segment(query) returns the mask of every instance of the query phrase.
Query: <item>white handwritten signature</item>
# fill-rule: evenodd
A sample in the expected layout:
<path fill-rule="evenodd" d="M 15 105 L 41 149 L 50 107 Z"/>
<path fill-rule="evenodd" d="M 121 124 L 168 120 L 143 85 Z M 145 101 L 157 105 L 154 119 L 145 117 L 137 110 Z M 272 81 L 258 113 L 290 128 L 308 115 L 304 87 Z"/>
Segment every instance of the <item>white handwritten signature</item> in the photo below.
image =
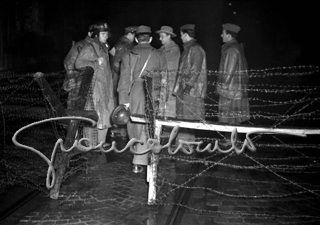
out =
<path fill-rule="evenodd" d="M 79 140 L 75 140 L 72 146 L 67 150 L 63 144 L 63 139 L 60 138 L 56 141 L 50 160 L 38 150 L 32 147 L 19 143 L 16 139 L 20 132 L 26 129 L 39 124 L 52 121 L 63 120 L 81 120 L 90 122 L 94 128 L 97 122 L 89 118 L 69 116 L 71 117 L 59 117 L 51 118 L 35 122 L 23 127 L 16 132 L 12 138 L 13 143 L 17 146 L 23 148 L 30 150 L 37 154 L 47 162 L 48 166 L 46 181 L 46 187 L 49 189 L 53 188 L 56 178 L 55 168 L 53 164 L 58 147 L 64 152 L 70 152 L 75 148 L 80 151 L 87 152 L 96 149 L 106 153 L 112 151 L 119 153 L 121 153 L 128 149 L 134 154 L 142 155 L 151 152 L 158 154 L 162 151 L 160 150 L 167 148 L 170 155 L 176 154 L 180 150 L 184 153 L 190 155 L 195 151 L 199 152 L 203 152 L 207 151 L 211 153 L 215 151 L 218 151 L 222 153 L 228 153 L 234 150 L 237 154 L 241 154 L 247 146 L 250 151 L 256 151 L 256 148 L 249 136 L 250 134 L 265 133 L 271 133 L 291 135 L 306 137 L 306 134 L 298 134 L 289 132 L 269 131 L 254 131 L 247 133 L 241 149 L 236 146 L 237 138 L 237 130 L 235 127 L 231 134 L 231 147 L 226 150 L 221 150 L 216 139 L 213 150 L 210 142 L 204 149 L 200 149 L 201 144 L 203 144 L 203 141 L 195 142 L 190 142 L 182 140 L 179 140 L 179 145 L 174 151 L 172 148 L 172 143 L 177 135 L 179 130 L 179 125 L 175 126 L 172 131 L 169 138 L 168 143 L 162 146 L 161 145 L 158 139 L 148 139 L 146 145 L 146 150 L 142 152 L 137 153 L 134 148 L 137 143 L 144 144 L 143 142 L 134 138 L 131 139 L 121 151 L 116 148 L 116 142 L 113 140 L 111 147 L 107 150 L 103 149 L 102 147 L 105 142 L 101 142 L 94 147 L 88 138 L 82 138 Z M 81 144 L 85 141 L 90 144 L 88 146 Z"/>

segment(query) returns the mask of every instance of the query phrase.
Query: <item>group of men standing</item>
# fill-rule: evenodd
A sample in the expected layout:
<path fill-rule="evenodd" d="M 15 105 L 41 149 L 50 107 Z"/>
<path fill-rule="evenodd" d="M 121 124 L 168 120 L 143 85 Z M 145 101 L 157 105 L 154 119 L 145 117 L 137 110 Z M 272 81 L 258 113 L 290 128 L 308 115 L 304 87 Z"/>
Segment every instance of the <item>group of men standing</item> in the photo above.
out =
<path fill-rule="evenodd" d="M 195 39 L 195 24 L 186 24 L 180 28 L 180 32 L 181 38 L 184 44 L 184 49 L 181 55 L 179 46 L 171 38 L 176 36 L 171 27 L 167 26 L 162 26 L 160 30 L 156 31 L 159 35 L 162 47 L 158 50 L 151 46 L 152 36 L 151 27 L 142 25 L 136 28 L 136 37 L 137 45 L 132 48 L 129 53 L 124 55 L 121 60 L 120 77 L 118 87 L 119 99 L 119 103 L 127 106 L 130 110 L 132 114 L 145 114 L 146 98 L 145 99 L 146 92 L 145 81 L 147 76 L 157 80 L 157 74 L 161 74 L 160 83 L 165 79 L 166 84 L 160 88 L 168 90 L 166 94 L 160 93 L 160 96 L 165 94 L 164 101 L 164 105 L 159 107 L 165 117 L 175 117 L 179 119 L 187 119 L 200 120 L 205 119 L 204 101 L 206 94 L 207 83 L 206 68 L 206 57 L 205 52 L 199 43 Z M 146 143 L 148 136 L 146 132 L 146 125 L 129 122 L 127 126 L 128 130 L 129 138 L 136 138 Z M 134 155 L 133 160 L 134 172 L 141 172 L 143 167 L 148 164 L 148 153 L 141 155 Z M 195 141 L 195 134 L 190 130 L 184 130 L 184 136 L 177 137 L 190 141 Z M 146 145 L 137 144 L 135 147 L 138 153 L 146 150 Z"/>
<path fill-rule="evenodd" d="M 88 36 L 84 41 L 76 43 L 65 58 L 64 63 L 68 77 L 76 77 L 78 71 L 87 66 L 91 66 L 94 70 L 94 74 L 84 110 L 96 110 L 99 119 L 96 128 L 84 128 L 84 136 L 92 140 L 92 144 L 105 143 L 107 129 L 111 127 L 110 116 L 115 107 L 119 104 L 130 109 L 131 114 L 145 114 L 146 97 L 147 91 L 145 85 L 146 78 L 151 79 L 158 79 L 160 73 L 160 83 L 166 82 L 161 88 L 162 101 L 159 106 L 159 110 L 165 118 L 172 117 L 182 120 L 192 120 L 205 121 L 205 99 L 207 91 L 207 76 L 206 53 L 202 47 L 195 38 L 195 24 L 186 24 L 180 27 L 180 36 L 183 43 L 183 50 L 180 54 L 180 47 L 171 39 L 177 36 L 171 26 L 163 26 L 156 32 L 163 46 L 159 50 L 151 46 L 152 32 L 149 26 L 142 25 L 137 27 L 133 26 L 125 28 L 125 33 L 112 50 L 108 49 L 107 40 L 109 33 L 108 24 L 102 21 L 90 26 Z M 229 123 L 239 123 L 249 119 L 249 107 L 247 91 L 248 79 L 246 60 L 242 49 L 235 38 L 240 29 L 236 24 L 224 24 L 222 36 L 224 44 L 222 48 L 217 90 L 220 96 L 218 122 Z M 127 127 L 129 139 L 135 138 L 145 143 L 149 137 L 146 131 L 146 125 L 129 121 Z M 138 173 L 143 171 L 143 166 L 148 165 L 148 154 L 133 156 L 134 172 Z M 189 141 L 195 141 L 195 134 L 192 129 L 181 129 L 177 138 Z M 73 82 L 75 87 L 69 94 L 68 107 L 72 107 L 72 97 L 77 96 L 77 82 Z M 146 150 L 146 145 L 136 144 L 135 149 L 138 153 Z M 224 95 L 229 91 L 238 93 L 234 95 Z M 109 61 L 109 53 L 114 57 Z"/>

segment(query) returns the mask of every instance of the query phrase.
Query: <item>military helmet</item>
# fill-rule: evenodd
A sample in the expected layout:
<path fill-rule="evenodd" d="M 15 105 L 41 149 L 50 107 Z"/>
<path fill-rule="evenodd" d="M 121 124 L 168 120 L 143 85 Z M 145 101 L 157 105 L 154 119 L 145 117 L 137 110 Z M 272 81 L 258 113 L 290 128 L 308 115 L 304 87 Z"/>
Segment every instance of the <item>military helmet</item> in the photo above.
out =
<path fill-rule="evenodd" d="M 123 105 L 118 105 L 120 106 L 116 107 L 112 113 L 111 118 L 112 122 L 117 125 L 124 125 L 128 123 L 130 119 L 130 111 L 127 107 Z"/>
<path fill-rule="evenodd" d="M 102 21 L 100 22 L 99 22 L 95 24 L 94 23 L 93 30 L 94 31 L 98 32 L 102 32 L 109 31 L 110 30 L 106 22 Z"/>
<path fill-rule="evenodd" d="M 99 35 L 99 33 L 102 32 L 110 32 L 110 30 L 107 23 L 104 21 L 99 21 L 93 25 L 93 31 L 92 29 L 93 34 L 92 37 L 100 36 Z"/>

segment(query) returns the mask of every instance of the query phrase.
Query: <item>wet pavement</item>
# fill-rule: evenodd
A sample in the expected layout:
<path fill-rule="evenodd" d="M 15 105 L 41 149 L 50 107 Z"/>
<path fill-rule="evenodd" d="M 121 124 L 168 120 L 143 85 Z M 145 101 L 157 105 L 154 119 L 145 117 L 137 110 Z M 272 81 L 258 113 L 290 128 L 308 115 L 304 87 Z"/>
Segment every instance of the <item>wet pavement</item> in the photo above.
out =
<path fill-rule="evenodd" d="M 107 164 L 101 164 L 87 168 L 87 171 L 81 171 L 68 178 L 62 185 L 59 197 L 56 201 L 42 194 L 38 195 L 31 202 L 27 203 L 29 212 L 21 218 L 18 224 L 118 224 L 122 221 L 130 221 L 130 224 L 146 224 L 147 214 L 146 210 L 147 198 L 147 185 L 145 179 L 145 173 L 137 174 L 132 173 L 131 160 L 129 154 L 122 154 L 121 156 L 109 157 L 111 158 Z M 6 219 L 6 223 L 16 219 L 19 212 Z"/>
<path fill-rule="evenodd" d="M 88 167 L 85 171 L 76 172 L 63 183 L 58 200 L 51 199 L 43 194 L 39 194 L 0 224 L 79 224 L 88 225 L 92 224 L 151 225 L 167 225 L 171 224 L 194 225 L 226 224 L 230 225 L 245 224 L 320 224 L 320 183 L 318 176 L 317 164 L 289 149 L 269 149 L 260 149 L 254 153 L 247 151 L 240 155 L 232 154 L 204 154 L 187 156 L 182 154 L 171 156 L 163 152 L 160 157 L 157 202 L 153 207 L 147 204 L 148 184 L 146 180 L 146 170 L 139 175 L 132 172 L 132 155 L 128 152 L 118 154 L 113 152 L 106 155 L 107 163 Z M 303 153 L 319 158 L 319 153 L 313 151 Z M 119 143 L 125 143 L 125 139 L 117 139 Z M 308 167 L 311 163 L 315 167 Z"/>

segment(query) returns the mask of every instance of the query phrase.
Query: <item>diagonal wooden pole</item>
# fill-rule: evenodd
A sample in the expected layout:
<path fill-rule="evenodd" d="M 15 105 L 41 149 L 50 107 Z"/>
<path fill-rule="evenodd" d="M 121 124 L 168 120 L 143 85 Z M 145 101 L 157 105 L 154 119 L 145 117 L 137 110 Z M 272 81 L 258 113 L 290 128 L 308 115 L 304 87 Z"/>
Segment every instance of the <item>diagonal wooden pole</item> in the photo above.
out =
<path fill-rule="evenodd" d="M 97 116 L 95 112 L 88 111 L 84 111 L 86 99 L 91 83 L 94 71 L 91 67 L 86 67 L 83 72 L 83 76 L 81 85 L 76 103 L 76 109 L 67 111 L 64 108 L 60 101 L 57 97 L 44 77 L 42 73 L 39 72 L 34 75 L 34 78 L 40 87 L 44 96 L 50 105 L 52 110 L 56 116 L 60 117 L 67 116 L 73 116 L 69 114 L 74 112 L 78 116 L 88 117 L 93 119 L 97 122 Z M 56 180 L 54 186 L 50 191 L 49 198 L 57 199 L 59 195 L 60 188 L 65 174 L 69 159 L 69 153 L 62 152 L 56 155 L 55 163 L 56 175 Z M 79 127 L 81 120 L 71 120 L 68 122 L 63 121 L 67 127 L 67 134 L 64 143 L 65 148 L 71 148 L 75 140 L 77 131 Z"/>

